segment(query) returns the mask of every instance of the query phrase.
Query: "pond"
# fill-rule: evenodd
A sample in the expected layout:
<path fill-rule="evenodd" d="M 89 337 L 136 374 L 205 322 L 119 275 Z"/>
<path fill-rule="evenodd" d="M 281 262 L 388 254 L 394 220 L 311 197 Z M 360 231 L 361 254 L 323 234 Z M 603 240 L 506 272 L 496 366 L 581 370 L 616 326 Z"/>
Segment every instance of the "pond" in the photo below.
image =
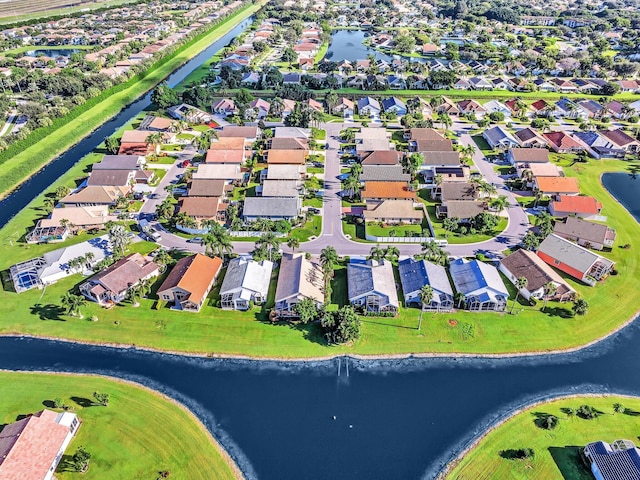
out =
<path fill-rule="evenodd" d="M 46 56 L 47 57 L 54 58 L 58 56 L 62 56 L 69 57 L 73 54 L 82 51 L 79 49 L 60 49 L 53 48 L 49 49 L 38 49 L 27 51 L 24 54 L 25 56 L 30 57 Z"/>
<path fill-rule="evenodd" d="M 427 62 L 426 58 L 418 58 L 394 56 L 386 54 L 367 46 L 363 44 L 364 40 L 369 36 L 369 33 L 362 30 L 336 30 L 332 32 L 331 39 L 325 58 L 335 62 L 339 62 L 346 60 L 352 62 L 356 60 L 366 60 L 368 55 L 373 55 L 378 60 L 384 60 L 389 62 L 396 58 L 403 58 L 410 61 L 419 62 Z"/>
<path fill-rule="evenodd" d="M 626 208 L 636 220 L 640 222 L 640 197 L 637 192 L 640 192 L 640 175 L 634 173 L 612 172 L 603 174 L 601 179 L 604 186 L 614 198 Z"/>

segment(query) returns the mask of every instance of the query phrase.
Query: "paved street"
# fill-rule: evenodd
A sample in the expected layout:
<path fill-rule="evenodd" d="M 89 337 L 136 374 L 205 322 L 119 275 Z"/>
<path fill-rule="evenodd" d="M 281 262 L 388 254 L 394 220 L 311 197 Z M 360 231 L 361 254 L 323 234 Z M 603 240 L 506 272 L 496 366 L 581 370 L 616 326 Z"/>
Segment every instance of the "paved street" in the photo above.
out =
<path fill-rule="evenodd" d="M 338 177 L 340 173 L 340 161 L 338 153 L 340 143 L 338 137 L 340 130 L 354 124 L 328 123 L 321 126 L 327 131 L 326 157 L 325 162 L 322 233 L 318 238 L 302 244 L 299 250 L 318 255 L 324 247 L 332 246 L 342 255 L 367 256 L 373 244 L 353 241 L 345 237 L 342 231 L 341 214 L 341 183 Z M 501 235 L 488 241 L 472 244 L 450 245 L 444 249 L 453 256 L 472 256 L 479 252 L 490 255 L 495 255 L 509 247 L 518 244 L 528 229 L 528 219 L 526 214 L 518 204 L 514 195 L 504 186 L 504 181 L 494 170 L 494 165 L 485 160 L 483 155 L 478 148 L 472 160 L 486 180 L 496 186 L 499 195 L 506 195 L 511 205 L 506 212 L 509 218 L 507 227 Z M 183 173 L 183 169 L 177 167 L 177 162 L 167 173 L 156 190 L 156 196 L 146 201 L 141 212 L 146 213 L 154 213 L 156 207 L 167 195 L 165 187 L 178 178 Z M 174 248 L 203 253 L 203 247 L 194 243 L 189 243 L 183 238 L 165 231 L 161 226 L 156 226 L 162 233 L 161 244 L 168 248 Z M 476 146 L 468 132 L 469 124 L 454 123 L 453 130 L 460 133 L 460 142 L 465 145 L 472 144 Z M 394 244 L 404 257 L 420 253 L 421 249 L 420 245 Z M 235 253 L 248 253 L 253 250 L 254 242 L 234 242 Z M 194 157 L 195 151 L 192 147 L 179 154 L 178 161 Z M 283 245 L 283 250 L 288 251 L 287 246 Z"/>

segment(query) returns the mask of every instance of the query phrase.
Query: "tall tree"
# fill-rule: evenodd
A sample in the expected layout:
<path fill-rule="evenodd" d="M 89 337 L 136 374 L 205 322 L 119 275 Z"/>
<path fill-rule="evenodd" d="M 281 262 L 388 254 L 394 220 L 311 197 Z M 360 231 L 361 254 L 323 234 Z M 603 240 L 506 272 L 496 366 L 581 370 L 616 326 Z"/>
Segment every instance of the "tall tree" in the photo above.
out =
<path fill-rule="evenodd" d="M 111 154 L 117 154 L 119 150 L 120 146 L 120 140 L 117 138 L 112 136 L 110 137 L 105 138 L 105 147 L 107 151 Z"/>
<path fill-rule="evenodd" d="M 418 330 L 421 330 L 421 326 L 423 313 L 425 309 L 429 306 L 433 300 L 435 293 L 431 285 L 427 284 L 420 289 L 420 291 L 421 311 L 419 319 Z"/>
<path fill-rule="evenodd" d="M 518 300 L 520 293 L 521 290 L 527 287 L 528 283 L 528 281 L 526 277 L 520 276 L 522 277 L 517 278 L 516 283 L 515 281 L 516 292 L 516 296 L 515 296 L 511 311 L 510 313 L 513 314 L 515 307 L 516 304 Z"/>
<path fill-rule="evenodd" d="M 86 304 L 86 300 L 83 296 L 74 294 L 70 292 L 68 292 L 62 297 L 61 302 L 67 309 L 67 313 L 72 316 L 78 316 L 82 319 L 82 316 L 80 312 L 80 308 Z"/>
<path fill-rule="evenodd" d="M 202 237 L 202 243 L 205 247 L 205 254 L 211 257 L 216 256 L 222 258 L 233 253 L 233 245 L 231 239 L 231 237 L 226 228 L 216 222 L 209 222 L 209 231 Z"/>
<path fill-rule="evenodd" d="M 543 285 L 543 297 L 544 299 L 543 310 L 546 310 L 546 307 L 549 299 L 553 297 L 557 292 L 557 285 L 552 282 L 547 282 L 547 283 Z"/>

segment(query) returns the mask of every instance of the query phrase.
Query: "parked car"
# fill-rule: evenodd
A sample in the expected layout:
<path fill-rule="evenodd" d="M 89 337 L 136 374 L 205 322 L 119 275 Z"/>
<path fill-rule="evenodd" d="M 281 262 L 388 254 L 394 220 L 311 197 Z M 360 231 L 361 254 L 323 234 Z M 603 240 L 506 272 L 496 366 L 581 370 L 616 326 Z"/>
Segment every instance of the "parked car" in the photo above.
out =
<path fill-rule="evenodd" d="M 187 238 L 187 243 L 196 243 L 201 244 L 202 242 L 202 237 L 193 237 L 188 239 Z"/>
<path fill-rule="evenodd" d="M 309 206 L 308 211 L 314 214 L 320 214 L 320 209 L 314 207 L 310 207 Z"/>

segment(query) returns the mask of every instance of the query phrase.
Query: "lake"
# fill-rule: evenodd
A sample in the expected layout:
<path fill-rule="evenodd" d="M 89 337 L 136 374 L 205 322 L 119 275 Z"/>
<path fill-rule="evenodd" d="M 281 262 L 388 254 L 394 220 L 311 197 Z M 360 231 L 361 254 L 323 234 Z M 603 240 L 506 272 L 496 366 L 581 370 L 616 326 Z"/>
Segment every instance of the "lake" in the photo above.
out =
<path fill-rule="evenodd" d="M 585 392 L 611 392 L 640 395 L 640 379 L 636 373 L 640 364 L 640 320 L 601 343 L 577 353 L 505 359 L 457 358 L 410 359 L 395 361 L 349 361 L 348 378 L 346 360 L 342 358 L 338 377 L 338 360 L 315 362 L 270 362 L 192 358 L 127 349 L 87 346 L 33 339 L 0 338 L 0 368 L 88 373 L 97 373 L 136 381 L 169 395 L 189 407 L 231 454 L 249 479 L 276 480 L 433 479 L 445 464 L 488 427 L 524 404 L 553 396 Z M 594 429 L 594 441 L 600 437 Z"/>
<path fill-rule="evenodd" d="M 638 222 L 640 222 L 640 197 L 638 194 L 640 191 L 640 176 L 632 173 L 615 172 L 604 173 L 601 178 L 603 185 L 616 199 L 620 203 L 631 213 Z"/>
<path fill-rule="evenodd" d="M 340 62 L 344 60 L 352 61 L 359 60 L 366 60 L 368 55 L 373 55 L 378 60 L 392 61 L 394 56 L 386 54 L 362 44 L 369 34 L 362 30 L 334 30 L 331 36 L 331 40 L 325 58 L 335 62 Z M 411 61 L 420 62 L 426 62 L 426 58 L 416 58 L 395 56 L 395 58 L 403 58 Z"/>
<path fill-rule="evenodd" d="M 38 49 L 27 51 L 24 54 L 25 56 L 30 57 L 46 56 L 47 57 L 54 58 L 58 56 L 62 56 L 69 57 L 73 54 L 82 51 L 79 49 L 58 49 L 53 48 L 49 49 Z"/>

